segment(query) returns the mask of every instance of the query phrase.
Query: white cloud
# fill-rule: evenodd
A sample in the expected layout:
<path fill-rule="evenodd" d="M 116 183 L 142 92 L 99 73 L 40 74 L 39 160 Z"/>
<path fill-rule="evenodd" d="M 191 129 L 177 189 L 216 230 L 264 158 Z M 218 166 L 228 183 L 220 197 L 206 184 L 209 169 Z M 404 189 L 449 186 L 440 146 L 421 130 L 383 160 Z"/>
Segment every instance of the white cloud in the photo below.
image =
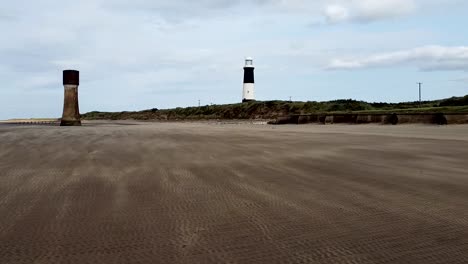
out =
<path fill-rule="evenodd" d="M 335 59 L 331 61 L 327 67 L 327 69 L 334 70 L 349 70 L 363 68 L 380 67 L 384 67 L 400 65 L 415 65 L 425 71 L 445 70 L 456 71 L 468 71 L 468 46 L 453 47 L 433 46 L 426 46 L 413 49 L 393 52 L 383 53 L 360 58 Z"/>
<path fill-rule="evenodd" d="M 345 21 L 349 19 L 349 13 L 348 9 L 340 5 L 330 5 L 325 8 L 325 15 L 328 23 L 336 23 Z"/>
<path fill-rule="evenodd" d="M 367 21 L 372 21 L 381 19 L 392 18 L 408 14 L 415 10 L 417 6 L 415 0 L 358 0 L 360 1 L 355 1 L 356 3 L 357 12 L 356 19 Z"/>
<path fill-rule="evenodd" d="M 343 1 L 339 3 L 329 4 L 325 6 L 324 13 L 327 22 L 332 23 L 336 23 L 348 21 L 361 22 L 370 22 L 385 19 L 389 19 L 409 14 L 415 10 L 418 6 L 415 0 L 354 0 L 350 1 Z"/>

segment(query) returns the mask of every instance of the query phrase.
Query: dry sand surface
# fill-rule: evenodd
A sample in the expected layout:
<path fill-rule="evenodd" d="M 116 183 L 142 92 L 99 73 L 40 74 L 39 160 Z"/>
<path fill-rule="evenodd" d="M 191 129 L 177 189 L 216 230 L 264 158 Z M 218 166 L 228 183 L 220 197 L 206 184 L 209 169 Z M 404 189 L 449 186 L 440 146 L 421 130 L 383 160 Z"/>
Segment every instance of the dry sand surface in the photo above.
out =
<path fill-rule="evenodd" d="M 60 122 L 60 120 L 56 118 L 55 119 L 51 118 L 34 118 L 30 119 L 14 119 L 4 120 L 0 120 L 0 124 L 4 124 L 21 123 L 32 123 L 51 122 Z"/>
<path fill-rule="evenodd" d="M 0 263 L 342 263 L 468 263 L 468 126 L 322 126 L 316 125 L 294 126 L 176 123 L 88 122 L 82 127 L 26 126 L 0 125 Z"/>

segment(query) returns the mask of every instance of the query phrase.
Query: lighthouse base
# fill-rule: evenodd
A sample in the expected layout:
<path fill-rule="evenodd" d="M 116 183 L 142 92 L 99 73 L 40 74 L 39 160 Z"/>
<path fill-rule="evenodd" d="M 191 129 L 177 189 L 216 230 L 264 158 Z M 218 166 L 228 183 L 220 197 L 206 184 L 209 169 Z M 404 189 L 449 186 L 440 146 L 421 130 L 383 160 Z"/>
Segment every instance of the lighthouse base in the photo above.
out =
<path fill-rule="evenodd" d="M 81 126 L 81 121 L 79 120 L 72 120 L 74 121 L 66 120 L 61 120 L 60 126 Z"/>
<path fill-rule="evenodd" d="M 250 102 L 254 102 L 257 100 L 253 99 L 243 99 L 242 102 L 245 103 Z"/>

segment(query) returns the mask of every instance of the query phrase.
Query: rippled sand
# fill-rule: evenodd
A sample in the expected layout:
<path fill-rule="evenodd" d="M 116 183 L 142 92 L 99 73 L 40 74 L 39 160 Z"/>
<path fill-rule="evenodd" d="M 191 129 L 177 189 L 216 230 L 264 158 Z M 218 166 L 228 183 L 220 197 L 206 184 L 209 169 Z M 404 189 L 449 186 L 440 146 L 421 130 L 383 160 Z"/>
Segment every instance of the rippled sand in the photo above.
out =
<path fill-rule="evenodd" d="M 255 124 L 101 122 L 88 122 L 82 127 L 0 125 L 0 263 L 370 263 L 468 263 L 468 126 L 359 126 L 341 125 L 270 126 Z"/>

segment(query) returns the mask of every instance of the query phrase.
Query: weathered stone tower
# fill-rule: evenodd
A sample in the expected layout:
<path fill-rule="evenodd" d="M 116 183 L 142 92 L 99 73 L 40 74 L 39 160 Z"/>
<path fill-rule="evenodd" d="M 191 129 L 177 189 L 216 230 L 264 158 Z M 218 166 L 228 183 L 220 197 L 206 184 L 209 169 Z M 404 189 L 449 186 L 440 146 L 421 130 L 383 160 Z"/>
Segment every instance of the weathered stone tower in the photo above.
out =
<path fill-rule="evenodd" d="M 60 126 L 81 126 L 81 122 L 80 117 L 78 99 L 79 73 L 79 71 L 73 70 L 64 70 L 63 73 L 64 97 L 64 102 L 63 113 Z"/>

